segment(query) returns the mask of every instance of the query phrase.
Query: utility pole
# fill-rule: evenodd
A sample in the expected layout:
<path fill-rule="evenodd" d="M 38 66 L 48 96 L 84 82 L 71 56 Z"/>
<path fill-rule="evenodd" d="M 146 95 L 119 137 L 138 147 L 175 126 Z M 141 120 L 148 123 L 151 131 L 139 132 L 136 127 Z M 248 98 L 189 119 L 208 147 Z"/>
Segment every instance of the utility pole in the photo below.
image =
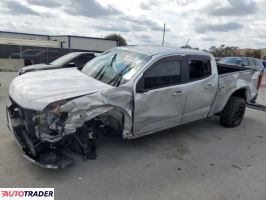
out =
<path fill-rule="evenodd" d="M 162 46 L 164 46 L 165 34 L 165 28 L 166 24 L 164 22 L 163 35 L 162 42 Z"/>
<path fill-rule="evenodd" d="M 185 46 L 187 47 L 190 41 L 190 38 L 189 38 Z"/>

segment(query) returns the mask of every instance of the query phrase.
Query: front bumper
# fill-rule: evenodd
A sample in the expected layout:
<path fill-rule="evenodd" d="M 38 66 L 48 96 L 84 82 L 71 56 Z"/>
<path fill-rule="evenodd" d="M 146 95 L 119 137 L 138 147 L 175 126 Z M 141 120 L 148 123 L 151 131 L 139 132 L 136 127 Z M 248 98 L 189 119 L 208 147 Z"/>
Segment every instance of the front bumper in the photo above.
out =
<path fill-rule="evenodd" d="M 28 135 L 25 132 L 25 128 L 22 121 L 20 117 L 19 117 L 17 112 L 15 113 L 11 113 L 12 105 L 13 104 L 10 104 L 6 106 L 6 113 L 7 121 L 7 125 L 10 131 L 15 138 L 18 145 L 24 152 L 27 147 L 27 141 L 30 142 Z M 31 146 L 30 144 L 29 146 Z"/>
<path fill-rule="evenodd" d="M 54 146 L 47 142 L 43 142 L 36 137 L 35 132 L 35 125 L 33 121 L 26 123 L 25 120 L 31 119 L 33 111 L 26 111 L 21 108 L 13 103 L 11 103 L 6 106 L 7 125 L 10 131 L 15 138 L 16 141 L 24 153 L 24 157 L 30 161 L 42 167 L 54 169 L 63 168 L 73 163 L 73 159 L 64 154 L 60 152 L 58 147 Z"/>

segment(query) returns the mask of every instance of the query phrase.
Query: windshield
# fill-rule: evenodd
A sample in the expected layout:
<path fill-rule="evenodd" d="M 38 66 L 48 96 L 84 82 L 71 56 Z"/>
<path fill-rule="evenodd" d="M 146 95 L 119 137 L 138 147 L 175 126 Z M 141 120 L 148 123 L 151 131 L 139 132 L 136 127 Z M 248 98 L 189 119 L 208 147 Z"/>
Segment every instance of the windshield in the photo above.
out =
<path fill-rule="evenodd" d="M 62 66 L 64 65 L 76 57 L 78 55 L 75 53 L 71 53 L 67 54 L 63 56 L 58 58 L 50 63 L 51 65 L 56 66 Z"/>
<path fill-rule="evenodd" d="M 240 58 L 226 57 L 224 58 L 222 58 L 219 62 L 219 63 L 224 64 L 239 65 L 241 64 L 242 59 Z"/>
<path fill-rule="evenodd" d="M 108 84 L 117 87 L 125 83 L 131 79 L 135 73 L 151 59 L 151 57 L 143 54 L 122 50 L 114 50 L 105 53 L 99 56 L 88 62 L 85 66 L 82 71 L 89 76 Z"/>

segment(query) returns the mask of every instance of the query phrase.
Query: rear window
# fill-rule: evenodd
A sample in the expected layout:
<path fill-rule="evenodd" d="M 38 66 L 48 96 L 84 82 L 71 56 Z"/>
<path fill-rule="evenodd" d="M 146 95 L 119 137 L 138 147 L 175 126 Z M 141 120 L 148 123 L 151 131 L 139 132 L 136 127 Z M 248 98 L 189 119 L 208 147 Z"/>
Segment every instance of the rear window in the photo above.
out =
<path fill-rule="evenodd" d="M 211 75 L 211 68 L 210 61 L 196 60 L 191 60 L 189 64 L 189 69 L 190 81 L 201 79 L 202 79 Z"/>

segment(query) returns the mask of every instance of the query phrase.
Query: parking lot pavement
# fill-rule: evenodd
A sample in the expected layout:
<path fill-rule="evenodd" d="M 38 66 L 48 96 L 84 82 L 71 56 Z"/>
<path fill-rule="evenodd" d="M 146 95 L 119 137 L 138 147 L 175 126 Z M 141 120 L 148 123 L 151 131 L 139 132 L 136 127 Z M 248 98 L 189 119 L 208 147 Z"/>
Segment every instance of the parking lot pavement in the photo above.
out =
<path fill-rule="evenodd" d="M 229 129 L 220 126 L 217 117 L 203 120 L 134 140 L 127 141 L 111 138 L 106 138 L 99 141 L 98 158 L 94 161 L 90 160 L 83 162 L 80 157 L 76 156 L 76 163 L 72 166 L 62 170 L 55 171 L 41 168 L 27 161 L 21 156 L 21 152 L 6 127 L 5 108 L 8 86 L 12 78 L 16 76 L 16 73 L 0 72 L 0 80 L 2 84 L 0 91 L 0 107 L 1 111 L 0 136 L 0 187 L 54 187 L 56 199 L 113 199 L 117 200 L 122 199 L 153 199 L 177 199 L 181 200 L 196 199 L 212 200 L 217 199 L 234 199 L 259 200 L 266 199 L 266 112 L 259 111 L 248 108 L 244 119 L 240 127 Z M 261 101 L 265 100 L 266 87 L 264 83 L 259 97 Z"/>

